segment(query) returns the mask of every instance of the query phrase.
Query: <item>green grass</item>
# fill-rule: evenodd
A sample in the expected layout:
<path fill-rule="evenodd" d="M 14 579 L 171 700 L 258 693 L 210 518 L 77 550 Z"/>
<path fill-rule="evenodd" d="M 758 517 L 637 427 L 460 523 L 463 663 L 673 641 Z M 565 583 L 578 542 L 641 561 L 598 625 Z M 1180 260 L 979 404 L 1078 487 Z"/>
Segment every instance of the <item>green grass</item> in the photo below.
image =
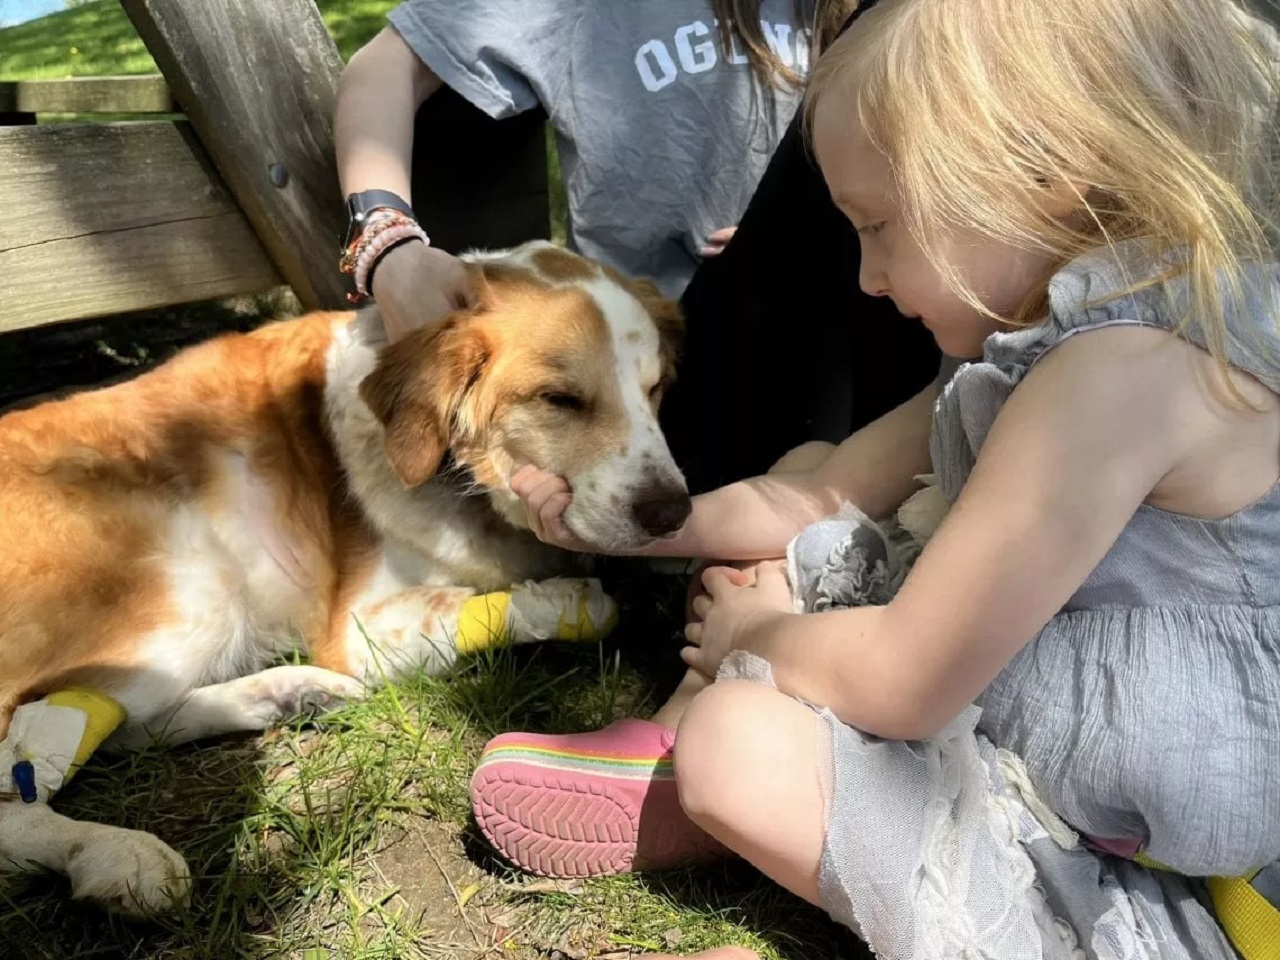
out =
<path fill-rule="evenodd" d="M 129 75 L 155 73 L 158 69 L 117 0 L 100 0 L 0 31 L 0 80 L 61 78 L 75 76 Z M 385 15 L 395 4 L 395 0 L 319 0 L 318 5 L 344 59 L 381 29 Z"/>
<path fill-rule="evenodd" d="M 493 858 L 470 824 L 466 785 L 483 742 L 508 729 L 586 730 L 654 705 L 658 690 L 672 682 L 676 644 L 661 642 L 684 587 L 672 578 L 624 572 L 613 577 L 623 598 L 625 631 L 602 647 L 552 645 L 491 653 L 463 663 L 452 676 L 398 684 L 310 725 L 298 724 L 255 738 L 94 759 L 56 800 L 67 815 L 155 832 L 186 855 L 196 876 L 192 907 L 184 914 L 133 924 L 66 901 L 66 882 L 53 878 L 24 879 L 0 885 L 0 956 L 73 960 L 94 957 L 177 958 L 188 960 L 295 957 L 300 959 L 427 960 L 497 957 L 617 958 L 674 947 L 680 954 L 721 944 L 748 944 L 772 960 L 859 956 L 851 939 L 741 864 L 579 883 L 548 883 L 517 875 Z"/>

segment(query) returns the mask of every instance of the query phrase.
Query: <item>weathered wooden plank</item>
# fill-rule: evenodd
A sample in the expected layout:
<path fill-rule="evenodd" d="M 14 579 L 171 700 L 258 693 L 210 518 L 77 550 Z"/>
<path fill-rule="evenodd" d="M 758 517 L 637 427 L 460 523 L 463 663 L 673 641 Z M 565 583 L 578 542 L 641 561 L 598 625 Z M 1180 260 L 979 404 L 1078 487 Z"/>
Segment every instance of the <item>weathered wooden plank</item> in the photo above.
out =
<path fill-rule="evenodd" d="M 341 59 L 312 0 L 128 0 L 120 1 L 167 79 L 174 94 L 280 272 L 306 307 L 342 307 L 347 283 L 336 270 L 338 244 L 345 222 L 333 156 L 332 116 Z"/>
<path fill-rule="evenodd" d="M 0 129 L 0 262 L 0 331 L 261 290 L 281 284 L 279 275 L 184 122 L 58 124 Z"/>
<path fill-rule="evenodd" d="M 47 80 L 0 81 L 0 112 L 87 114 L 98 113 L 137 114 L 179 112 L 164 78 L 157 74 L 141 76 L 94 77 Z"/>
<path fill-rule="evenodd" d="M 5 157 L 0 166 L 0 203 L 4 203 L 5 215 L 0 221 L 0 248 L 45 242 L 72 234 L 131 229 L 157 222 L 214 216 L 235 210 L 233 200 L 218 178 L 186 122 L 180 121 L 47 124 L 0 131 Z"/>

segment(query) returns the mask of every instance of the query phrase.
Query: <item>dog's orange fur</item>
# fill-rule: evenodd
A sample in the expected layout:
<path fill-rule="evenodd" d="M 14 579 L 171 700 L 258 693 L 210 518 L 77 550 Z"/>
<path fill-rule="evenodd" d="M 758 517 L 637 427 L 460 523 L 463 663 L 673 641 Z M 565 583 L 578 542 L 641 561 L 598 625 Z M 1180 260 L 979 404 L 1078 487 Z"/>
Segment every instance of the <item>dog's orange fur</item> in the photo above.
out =
<path fill-rule="evenodd" d="M 127 383 L 0 417 L 0 585 L 0 739 L 16 706 L 72 682 L 111 687 L 110 676 L 137 666 L 140 640 L 177 619 L 172 592 L 165 587 L 161 538 L 176 510 L 193 507 L 203 515 L 236 514 L 227 456 L 239 455 L 271 500 L 265 507 L 288 548 L 301 581 L 287 616 L 316 666 L 352 674 L 344 643 L 354 603 L 378 563 L 378 540 L 347 484 L 325 416 L 326 357 L 343 314 L 318 313 L 210 341 Z M 385 349 L 359 394 L 384 428 L 384 455 L 407 488 L 434 475 L 448 449 L 482 486 L 498 486 L 518 462 L 555 463 L 567 476 L 627 447 L 630 416 L 599 358 L 610 355 L 609 331 L 597 301 L 569 281 L 602 275 L 598 266 L 558 250 L 542 249 L 530 258 L 534 269 L 501 262 L 471 266 L 480 302 L 439 327 L 420 331 Z M 682 326 L 678 309 L 652 286 L 605 272 L 641 303 L 660 332 L 660 366 L 648 400 L 654 411 L 672 372 Z M 587 411 L 569 412 L 535 400 L 558 389 L 593 398 Z"/>
<path fill-rule="evenodd" d="M 355 507 L 343 497 L 338 465 L 323 428 L 322 403 L 325 360 L 335 316 L 321 313 L 264 327 L 256 332 L 214 340 L 131 382 L 17 412 L 0 419 L 0 498 L 6 518 L 0 529 L 0 737 L 15 706 L 72 681 L 94 683 L 97 674 L 131 666 L 133 644 L 172 615 L 169 595 L 157 586 L 157 537 L 177 502 L 195 500 L 216 511 L 222 491 L 213 453 L 229 449 L 241 452 L 260 475 L 269 479 L 278 518 L 311 578 L 315 607 L 300 611 L 299 626 L 318 665 L 326 665 L 326 636 L 343 595 L 350 592 L 373 540 Z"/>
<path fill-rule="evenodd" d="M 49 748 L 43 726 L 12 723 L 15 709 L 69 684 L 87 684 L 116 699 L 126 713 L 112 746 L 141 745 L 160 735 L 173 743 L 251 730 L 365 695 L 368 687 L 417 670 L 440 673 L 456 662 L 462 606 L 477 593 L 505 590 L 513 612 L 505 642 L 532 642 L 554 635 L 565 611 L 595 610 L 593 624 L 607 623 L 609 603 L 597 582 L 580 579 L 585 559 L 538 542 L 508 481 L 525 462 L 566 477 L 575 491 L 566 519 L 589 544 L 642 545 L 687 517 L 690 498 L 656 421 L 657 404 L 672 373 L 681 327 L 679 311 L 649 284 L 628 280 L 546 243 L 467 257 L 478 295 L 476 305 L 387 347 L 375 307 L 363 314 L 318 313 L 210 341 L 127 383 L 6 415 L 0 421 L 0 743 L 10 758 Z M 190 892 L 183 858 L 151 835 L 62 817 L 41 804 L 15 803 L 9 789 L 0 796 L 0 870 L 46 868 L 68 874 L 74 892 L 134 913 L 164 907 Z M 278 664 L 295 649 L 308 654 L 311 664 Z M 46 778 L 39 800 L 46 800 L 58 783 Z"/>

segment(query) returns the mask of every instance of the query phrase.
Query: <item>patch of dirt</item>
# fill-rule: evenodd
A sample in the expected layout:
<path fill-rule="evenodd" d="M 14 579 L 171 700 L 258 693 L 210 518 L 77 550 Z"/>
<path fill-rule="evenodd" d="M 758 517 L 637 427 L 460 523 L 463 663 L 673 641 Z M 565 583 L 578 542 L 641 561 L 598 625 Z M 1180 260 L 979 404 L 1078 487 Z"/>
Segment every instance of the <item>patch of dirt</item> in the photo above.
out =
<path fill-rule="evenodd" d="M 502 902 L 500 883 L 467 857 L 463 836 L 455 826 L 433 821 L 415 820 L 372 857 L 372 872 L 378 885 L 396 892 L 382 905 L 390 914 L 400 912 L 407 923 L 430 932 L 432 943 L 442 949 L 449 948 L 448 956 L 457 960 L 472 960 L 491 955 L 509 941 L 523 921 L 523 911 Z"/>
<path fill-rule="evenodd" d="M 400 913 L 404 922 L 423 931 L 430 938 L 431 956 L 459 960 L 627 960 L 633 952 L 610 944 L 594 923 L 562 923 L 553 919 L 559 912 L 544 899 L 548 897 L 577 897 L 585 892 L 581 881 L 532 878 L 508 882 L 487 871 L 468 848 L 469 837 L 450 824 L 420 820 L 408 826 L 371 858 L 372 887 L 384 894 L 394 890 L 381 905 L 390 914 Z"/>

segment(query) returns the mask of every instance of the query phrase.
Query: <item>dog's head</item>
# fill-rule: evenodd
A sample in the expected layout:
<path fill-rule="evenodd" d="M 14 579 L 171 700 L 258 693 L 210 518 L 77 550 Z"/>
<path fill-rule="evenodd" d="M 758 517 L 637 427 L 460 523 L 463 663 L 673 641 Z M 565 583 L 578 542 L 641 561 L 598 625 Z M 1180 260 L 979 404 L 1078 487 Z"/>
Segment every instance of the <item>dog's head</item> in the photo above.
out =
<path fill-rule="evenodd" d="M 360 389 L 361 397 L 384 426 L 386 457 L 402 483 L 412 488 L 435 476 L 447 452 L 487 492 L 499 513 L 518 526 L 525 525 L 523 510 L 508 486 L 517 467 L 528 463 L 567 479 L 575 494 L 565 524 L 590 545 L 636 547 L 681 527 L 691 508 L 686 486 L 656 421 L 659 404 L 672 377 L 684 327 L 677 305 L 646 280 L 630 280 L 564 250 L 545 244 L 531 244 L 499 257 L 474 259 L 470 264 L 478 299 L 476 306 L 387 347 Z"/>

